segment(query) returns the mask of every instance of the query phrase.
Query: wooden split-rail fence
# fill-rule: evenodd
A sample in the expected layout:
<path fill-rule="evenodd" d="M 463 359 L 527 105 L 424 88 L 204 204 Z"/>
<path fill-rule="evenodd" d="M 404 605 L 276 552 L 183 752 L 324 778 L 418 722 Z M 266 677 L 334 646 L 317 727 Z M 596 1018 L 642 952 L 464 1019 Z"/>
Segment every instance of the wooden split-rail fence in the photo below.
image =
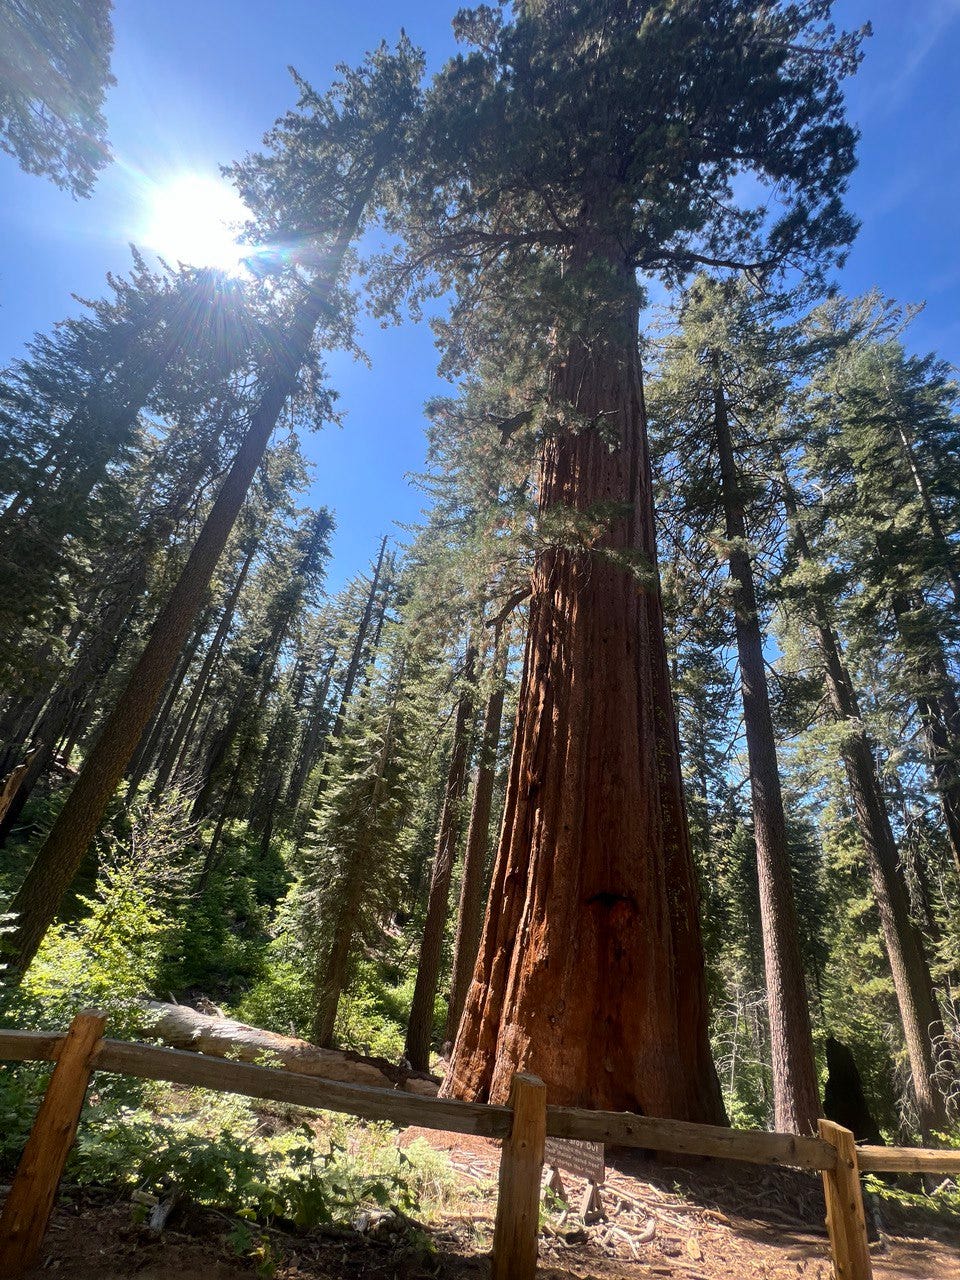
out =
<path fill-rule="evenodd" d="M 0 1061 L 53 1061 L 55 1066 L 0 1216 L 0 1278 L 20 1277 L 36 1263 L 92 1072 L 104 1071 L 350 1114 L 365 1119 L 503 1139 L 492 1255 L 492 1280 L 532 1280 L 536 1272 L 542 1171 L 546 1138 L 572 1139 L 680 1155 L 718 1158 L 821 1172 L 823 1179 L 828 1234 L 836 1280 L 871 1280 L 872 1274 L 859 1174 L 869 1171 L 960 1174 L 960 1151 L 856 1146 L 851 1131 L 821 1119 L 818 1137 L 740 1130 L 619 1113 L 547 1105 L 544 1082 L 527 1074 L 514 1075 L 508 1105 L 475 1104 L 296 1075 L 286 1070 L 230 1061 L 185 1051 L 104 1038 L 105 1018 L 95 1011 L 76 1016 L 67 1032 L 33 1032 L 0 1029 Z"/>

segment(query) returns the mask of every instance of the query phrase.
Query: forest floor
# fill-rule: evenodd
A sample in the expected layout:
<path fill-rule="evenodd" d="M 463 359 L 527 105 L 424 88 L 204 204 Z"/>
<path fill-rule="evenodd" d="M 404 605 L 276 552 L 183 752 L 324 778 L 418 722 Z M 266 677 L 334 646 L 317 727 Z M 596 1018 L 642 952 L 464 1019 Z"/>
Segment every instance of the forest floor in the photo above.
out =
<path fill-rule="evenodd" d="M 446 1156 L 459 1189 L 423 1231 L 396 1214 L 362 1213 L 354 1229 L 329 1229 L 300 1234 L 250 1229 L 261 1248 L 243 1259 L 236 1256 L 237 1221 L 205 1209 L 183 1209 L 161 1234 L 133 1221 L 129 1199 L 120 1203 L 106 1192 L 63 1193 L 46 1240 L 41 1268 L 31 1273 L 38 1280 L 51 1274 L 82 1280 L 236 1280 L 256 1276 L 287 1280 L 330 1280 L 334 1277 L 411 1280 L 429 1277 L 478 1280 L 489 1274 L 488 1252 L 493 1221 L 498 1149 L 492 1141 L 409 1129 L 399 1137 L 402 1145 L 423 1137 Z M 576 1280 L 655 1277 L 659 1280 L 798 1280 L 830 1280 L 820 1179 L 793 1172 L 706 1162 L 681 1169 L 631 1155 L 610 1159 L 603 1193 L 604 1218 L 585 1226 L 577 1209 L 586 1184 L 565 1176 L 570 1208 L 555 1201 L 544 1215 L 538 1276 L 545 1280 Z M 960 1223 L 919 1207 L 883 1201 L 880 1238 L 871 1246 L 876 1280 L 960 1280 Z"/>

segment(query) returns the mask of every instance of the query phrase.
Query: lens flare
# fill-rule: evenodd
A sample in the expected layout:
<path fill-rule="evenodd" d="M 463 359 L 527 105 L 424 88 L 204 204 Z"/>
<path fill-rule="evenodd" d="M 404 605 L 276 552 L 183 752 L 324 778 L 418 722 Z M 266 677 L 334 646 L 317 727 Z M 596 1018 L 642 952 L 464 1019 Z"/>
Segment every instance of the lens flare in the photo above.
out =
<path fill-rule="evenodd" d="M 181 263 L 196 267 L 209 267 L 232 273 L 242 272 L 242 259 L 250 253 L 249 246 L 242 246 L 237 241 L 241 226 L 249 217 L 249 212 L 237 192 L 219 179 L 197 174 L 181 174 L 152 186 L 140 242 L 171 263 Z"/>

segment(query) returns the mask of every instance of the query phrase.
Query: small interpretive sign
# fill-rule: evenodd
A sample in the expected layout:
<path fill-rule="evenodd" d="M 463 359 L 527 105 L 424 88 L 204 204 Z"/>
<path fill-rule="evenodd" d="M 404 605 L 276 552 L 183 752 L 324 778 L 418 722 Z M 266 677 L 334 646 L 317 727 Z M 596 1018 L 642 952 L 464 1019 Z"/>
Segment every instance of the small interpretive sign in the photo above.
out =
<path fill-rule="evenodd" d="M 583 1140 L 546 1138 L 544 1164 L 587 1180 L 596 1186 L 603 1186 L 605 1175 L 604 1148 L 603 1143 L 596 1143 Z"/>

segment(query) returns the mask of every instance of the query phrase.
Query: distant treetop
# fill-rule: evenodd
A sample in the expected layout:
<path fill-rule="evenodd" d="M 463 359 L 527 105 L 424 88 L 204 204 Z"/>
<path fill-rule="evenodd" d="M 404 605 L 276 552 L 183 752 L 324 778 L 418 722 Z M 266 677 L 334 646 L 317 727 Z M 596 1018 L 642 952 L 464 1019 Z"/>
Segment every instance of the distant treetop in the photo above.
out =
<path fill-rule="evenodd" d="M 0 148 L 14 156 L 24 171 L 46 176 L 78 198 L 90 195 L 98 172 L 110 158 L 102 106 L 107 88 L 115 82 L 109 68 L 113 41 L 111 0 L 0 0 Z"/>

